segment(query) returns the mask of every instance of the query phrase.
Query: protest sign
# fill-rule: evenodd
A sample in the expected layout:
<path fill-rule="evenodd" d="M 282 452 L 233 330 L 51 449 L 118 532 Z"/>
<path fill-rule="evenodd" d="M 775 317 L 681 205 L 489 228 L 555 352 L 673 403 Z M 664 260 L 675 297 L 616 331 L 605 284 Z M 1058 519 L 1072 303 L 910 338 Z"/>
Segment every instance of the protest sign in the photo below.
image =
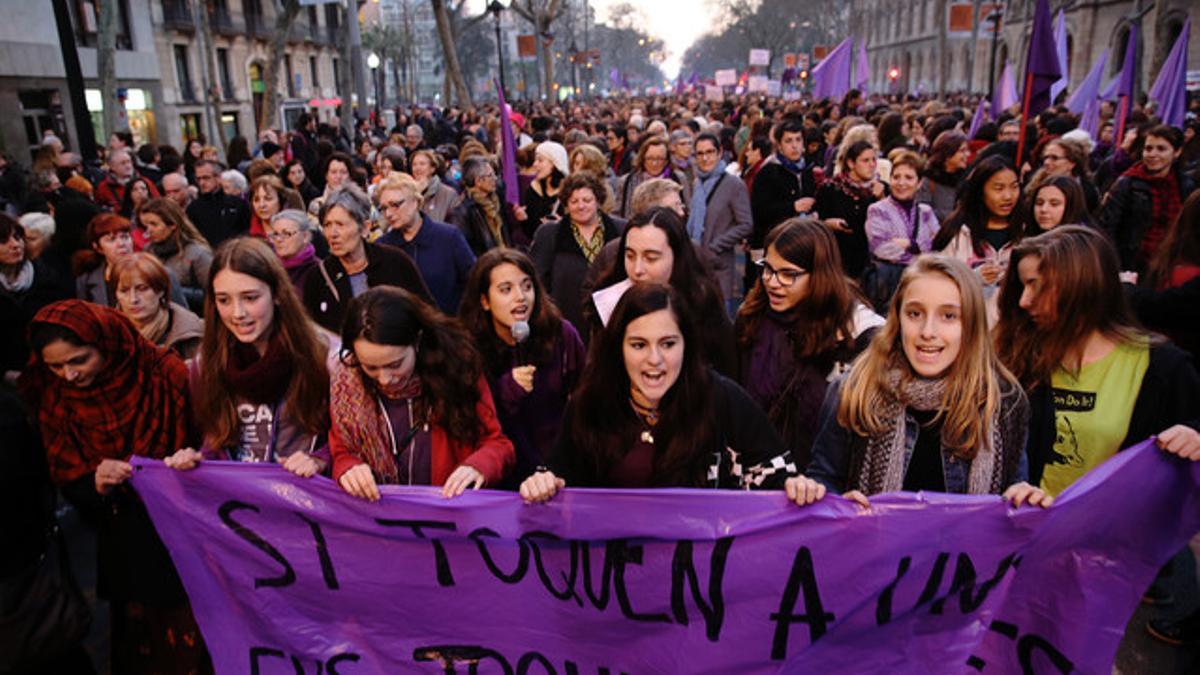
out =
<path fill-rule="evenodd" d="M 764 49 L 751 49 L 749 53 L 749 65 L 754 66 L 767 66 L 770 62 L 770 50 Z"/>
<path fill-rule="evenodd" d="M 715 83 L 720 86 L 733 86 L 737 84 L 738 76 L 736 69 L 722 69 L 715 71 Z"/>
<path fill-rule="evenodd" d="M 781 493 L 702 490 L 566 490 L 546 505 L 526 505 L 513 493 L 483 491 L 445 500 L 436 488 L 384 487 L 377 503 L 355 500 L 325 478 L 298 479 L 276 465 L 206 462 L 191 472 L 176 472 L 158 461 L 135 458 L 134 487 L 142 498 L 181 575 L 218 672 L 284 673 L 477 672 L 504 673 L 1017 672 L 1108 672 L 1129 615 L 1159 568 L 1200 526 L 1200 465 L 1179 460 L 1146 443 L 1120 454 L 1068 489 L 1051 509 L 1011 509 L 997 497 L 899 493 L 874 497 L 868 512 L 837 496 L 800 509 Z"/>

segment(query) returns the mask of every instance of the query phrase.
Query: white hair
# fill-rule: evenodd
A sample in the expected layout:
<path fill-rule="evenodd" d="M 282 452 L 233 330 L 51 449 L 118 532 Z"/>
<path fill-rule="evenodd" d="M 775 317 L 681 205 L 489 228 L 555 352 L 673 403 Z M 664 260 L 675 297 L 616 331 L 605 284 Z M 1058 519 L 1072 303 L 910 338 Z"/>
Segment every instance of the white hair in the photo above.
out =
<path fill-rule="evenodd" d="M 54 218 L 48 214 L 39 212 L 30 212 L 21 216 L 19 220 L 20 225 L 27 231 L 35 231 L 41 234 L 44 238 L 48 239 L 53 236 L 56 230 L 56 224 Z"/>
<path fill-rule="evenodd" d="M 220 179 L 223 181 L 227 181 L 235 186 L 240 192 L 245 193 L 248 188 L 248 184 L 244 175 L 240 172 L 234 169 L 230 169 L 220 173 Z"/>

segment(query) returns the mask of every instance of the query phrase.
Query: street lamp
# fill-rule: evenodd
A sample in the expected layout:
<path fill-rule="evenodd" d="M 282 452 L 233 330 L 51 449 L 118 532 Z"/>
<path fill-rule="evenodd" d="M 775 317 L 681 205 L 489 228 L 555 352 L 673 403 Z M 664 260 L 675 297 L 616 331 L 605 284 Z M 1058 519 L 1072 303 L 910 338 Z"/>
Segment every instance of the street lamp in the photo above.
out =
<path fill-rule="evenodd" d="M 380 107 L 381 103 L 380 96 L 379 80 L 377 72 L 381 62 L 379 55 L 372 51 L 368 56 L 367 60 L 367 64 L 371 72 L 372 80 L 374 84 L 375 104 L 374 108 L 375 112 L 376 121 L 378 124 Z"/>
<path fill-rule="evenodd" d="M 1002 13 L 999 7 L 995 7 L 986 18 L 992 25 L 992 42 L 991 46 L 988 95 L 989 101 L 995 101 L 994 93 L 997 46 L 999 34 L 999 29 L 1002 17 Z"/>
<path fill-rule="evenodd" d="M 571 62 L 572 92 L 575 97 L 579 96 L 578 90 L 577 71 L 577 66 L 580 53 L 574 40 L 572 37 L 568 52 Z"/>
<path fill-rule="evenodd" d="M 496 42 L 500 85 L 501 89 L 506 89 L 504 70 L 504 61 L 502 47 L 500 17 L 501 12 L 509 6 L 511 0 L 491 0 L 487 6 L 487 10 L 492 13 L 494 20 L 495 36 Z"/>

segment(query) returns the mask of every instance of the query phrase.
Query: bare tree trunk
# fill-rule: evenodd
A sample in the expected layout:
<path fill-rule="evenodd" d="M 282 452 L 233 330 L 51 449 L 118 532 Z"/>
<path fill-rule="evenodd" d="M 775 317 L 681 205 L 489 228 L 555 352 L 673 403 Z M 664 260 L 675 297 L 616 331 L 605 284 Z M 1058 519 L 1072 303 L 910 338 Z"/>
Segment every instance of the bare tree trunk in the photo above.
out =
<path fill-rule="evenodd" d="M 393 83 L 397 96 L 396 106 L 399 106 L 405 95 L 401 77 L 401 71 L 403 67 L 403 62 L 399 59 L 393 59 L 392 63 Z"/>
<path fill-rule="evenodd" d="M 443 49 L 446 78 L 453 85 L 456 92 L 458 103 L 463 106 L 473 106 L 469 90 L 463 77 L 460 65 L 447 11 L 443 0 L 431 0 L 437 26 Z M 446 102 L 449 103 L 449 87 L 445 87 Z"/>
<path fill-rule="evenodd" d="M 353 88 L 351 34 L 350 21 L 357 21 L 357 1 L 351 0 L 349 4 L 355 7 L 342 7 L 342 15 L 340 55 L 341 67 L 339 68 L 337 85 L 341 100 L 339 125 L 353 135 L 354 124 L 352 105 L 352 92 Z"/>
<path fill-rule="evenodd" d="M 99 3 L 99 14 L 97 62 L 99 86 L 103 99 L 102 122 L 105 144 L 117 128 L 118 109 L 120 105 L 117 94 L 117 85 L 115 69 L 116 25 L 118 11 L 117 0 L 104 0 Z"/>
<path fill-rule="evenodd" d="M 221 120 L 221 89 L 217 76 L 215 61 L 215 51 L 210 24 L 207 2 L 204 2 L 200 10 L 200 23 L 199 28 L 202 38 L 202 66 L 207 74 L 207 82 L 205 97 L 209 100 L 215 116 L 214 122 L 219 143 L 218 149 L 223 157 L 228 143 Z"/>
<path fill-rule="evenodd" d="M 278 80 L 287 40 L 293 23 L 300 10 L 299 0 L 275 0 L 276 18 L 270 48 L 270 57 L 266 65 L 264 76 L 264 93 L 261 117 L 257 122 L 260 129 L 274 128 L 277 122 L 278 94 Z"/>

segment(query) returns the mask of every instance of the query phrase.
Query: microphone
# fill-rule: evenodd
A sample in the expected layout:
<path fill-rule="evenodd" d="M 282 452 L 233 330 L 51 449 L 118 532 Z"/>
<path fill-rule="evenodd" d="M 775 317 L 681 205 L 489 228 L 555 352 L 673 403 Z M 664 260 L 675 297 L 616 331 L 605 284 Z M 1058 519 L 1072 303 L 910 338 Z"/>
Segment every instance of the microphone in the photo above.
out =
<path fill-rule="evenodd" d="M 514 347 L 518 365 L 522 366 L 527 364 L 524 342 L 529 338 L 531 331 L 528 322 L 523 320 L 514 322 L 510 330 L 515 343 Z"/>

